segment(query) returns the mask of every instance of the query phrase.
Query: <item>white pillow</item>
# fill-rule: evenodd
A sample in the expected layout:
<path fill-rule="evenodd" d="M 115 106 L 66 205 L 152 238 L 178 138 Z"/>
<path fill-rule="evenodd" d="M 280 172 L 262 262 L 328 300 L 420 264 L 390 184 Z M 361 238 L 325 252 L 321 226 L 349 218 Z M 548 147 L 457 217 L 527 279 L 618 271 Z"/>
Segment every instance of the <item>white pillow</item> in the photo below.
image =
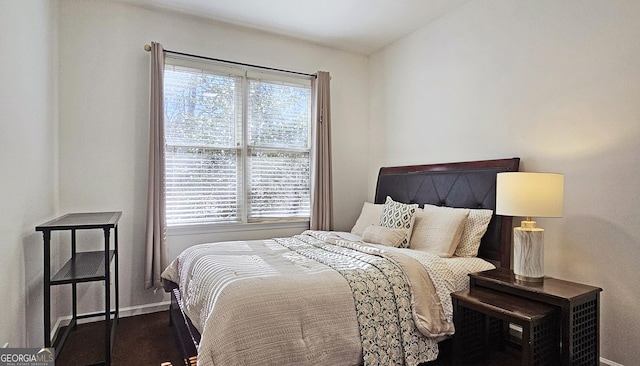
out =
<path fill-rule="evenodd" d="M 393 229 L 384 227 L 377 225 L 371 225 L 366 228 L 362 236 L 362 240 L 369 243 L 380 244 L 388 246 L 397 247 L 402 243 L 406 236 L 406 229 L 401 228 L 397 229 Z"/>
<path fill-rule="evenodd" d="M 423 209 L 426 211 L 459 210 L 468 210 L 469 213 L 463 229 L 459 243 L 454 253 L 455 256 L 464 257 L 477 257 L 479 247 L 482 238 L 485 233 L 493 215 L 493 211 L 489 209 L 466 209 L 443 207 L 425 204 Z"/>
<path fill-rule="evenodd" d="M 449 210 L 427 211 L 418 208 L 416 215 L 414 226 L 409 248 L 435 254 L 441 257 L 452 257 L 459 243 L 469 212 L 469 210 Z"/>
<path fill-rule="evenodd" d="M 411 237 L 413 225 L 415 217 L 415 212 L 418 208 L 418 204 L 406 204 L 394 201 L 387 195 L 380 220 L 380 226 L 394 229 L 403 228 L 407 230 L 406 238 L 402 242 L 400 245 L 401 248 L 408 248 Z"/>
<path fill-rule="evenodd" d="M 351 228 L 351 233 L 362 237 L 364 230 L 368 227 L 372 225 L 379 225 L 383 209 L 384 204 L 375 204 L 367 202 L 364 202 L 360 215 L 352 229 Z"/>

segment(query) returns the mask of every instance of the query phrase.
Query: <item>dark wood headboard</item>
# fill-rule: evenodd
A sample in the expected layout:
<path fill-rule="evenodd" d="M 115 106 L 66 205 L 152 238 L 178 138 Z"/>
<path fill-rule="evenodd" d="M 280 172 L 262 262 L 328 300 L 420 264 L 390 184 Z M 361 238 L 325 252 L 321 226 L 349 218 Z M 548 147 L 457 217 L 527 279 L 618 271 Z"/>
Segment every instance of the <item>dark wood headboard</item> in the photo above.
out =
<path fill-rule="evenodd" d="M 390 167 L 382 167 L 379 172 L 375 197 L 375 203 L 384 203 L 387 196 L 398 202 L 409 203 L 417 203 L 421 207 L 425 204 L 458 208 L 479 208 L 496 210 L 496 175 L 500 172 L 513 172 L 519 169 L 519 158 L 437 164 Z M 478 256 L 490 261 L 499 266 L 509 268 L 511 263 L 512 216 L 500 216 L 494 214 L 486 233 L 482 239 Z"/>

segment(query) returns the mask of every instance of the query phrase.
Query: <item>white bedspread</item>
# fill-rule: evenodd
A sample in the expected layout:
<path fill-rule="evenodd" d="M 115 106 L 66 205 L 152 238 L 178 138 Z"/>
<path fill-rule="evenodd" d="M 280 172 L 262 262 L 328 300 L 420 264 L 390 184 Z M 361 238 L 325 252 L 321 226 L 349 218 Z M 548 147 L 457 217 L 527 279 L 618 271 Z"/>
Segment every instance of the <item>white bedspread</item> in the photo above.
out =
<path fill-rule="evenodd" d="M 421 252 L 370 245 L 348 240 L 336 233 L 308 231 L 296 237 L 261 241 L 229 242 L 197 245 L 186 250 L 163 272 L 163 278 L 178 283 L 182 297 L 182 307 L 202 336 L 198 353 L 198 365 L 357 365 L 365 361 L 365 365 L 413 365 L 437 358 L 437 344 L 433 336 L 453 334 L 450 293 L 468 286 L 467 273 L 493 267 L 483 260 L 464 258 L 444 259 Z"/>

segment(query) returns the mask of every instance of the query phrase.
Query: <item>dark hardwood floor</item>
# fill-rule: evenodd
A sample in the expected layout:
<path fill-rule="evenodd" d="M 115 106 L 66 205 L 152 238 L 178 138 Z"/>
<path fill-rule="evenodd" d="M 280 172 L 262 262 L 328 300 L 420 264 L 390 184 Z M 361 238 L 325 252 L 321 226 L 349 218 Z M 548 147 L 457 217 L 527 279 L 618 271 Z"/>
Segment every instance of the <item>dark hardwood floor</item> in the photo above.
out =
<path fill-rule="evenodd" d="M 160 312 L 123 318 L 119 320 L 116 330 L 112 354 L 112 365 L 155 365 L 172 366 L 184 365 L 179 353 L 177 345 L 173 337 L 172 329 L 169 325 L 169 311 Z M 56 361 L 56 366 L 74 366 L 95 364 L 104 360 L 104 334 L 103 321 L 78 325 L 77 330 L 71 332 L 61 352 Z"/>

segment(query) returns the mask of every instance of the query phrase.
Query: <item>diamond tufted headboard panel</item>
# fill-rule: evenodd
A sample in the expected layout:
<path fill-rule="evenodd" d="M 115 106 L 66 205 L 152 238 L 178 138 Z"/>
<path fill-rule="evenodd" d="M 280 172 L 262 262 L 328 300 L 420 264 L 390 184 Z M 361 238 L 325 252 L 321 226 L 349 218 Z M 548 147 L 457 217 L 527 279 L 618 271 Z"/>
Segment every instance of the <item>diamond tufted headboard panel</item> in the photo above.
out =
<path fill-rule="evenodd" d="M 520 158 L 477 161 L 468 162 L 422 165 L 391 167 L 384 167 L 380 169 L 375 196 L 375 203 L 383 203 L 388 195 L 396 201 L 406 203 L 418 203 L 421 207 L 426 204 L 459 208 L 479 208 L 495 210 L 496 198 L 496 174 L 500 172 L 518 171 Z M 502 267 L 510 267 L 512 224 L 512 217 L 494 215 L 482 240 L 478 256 L 491 261 Z"/>

